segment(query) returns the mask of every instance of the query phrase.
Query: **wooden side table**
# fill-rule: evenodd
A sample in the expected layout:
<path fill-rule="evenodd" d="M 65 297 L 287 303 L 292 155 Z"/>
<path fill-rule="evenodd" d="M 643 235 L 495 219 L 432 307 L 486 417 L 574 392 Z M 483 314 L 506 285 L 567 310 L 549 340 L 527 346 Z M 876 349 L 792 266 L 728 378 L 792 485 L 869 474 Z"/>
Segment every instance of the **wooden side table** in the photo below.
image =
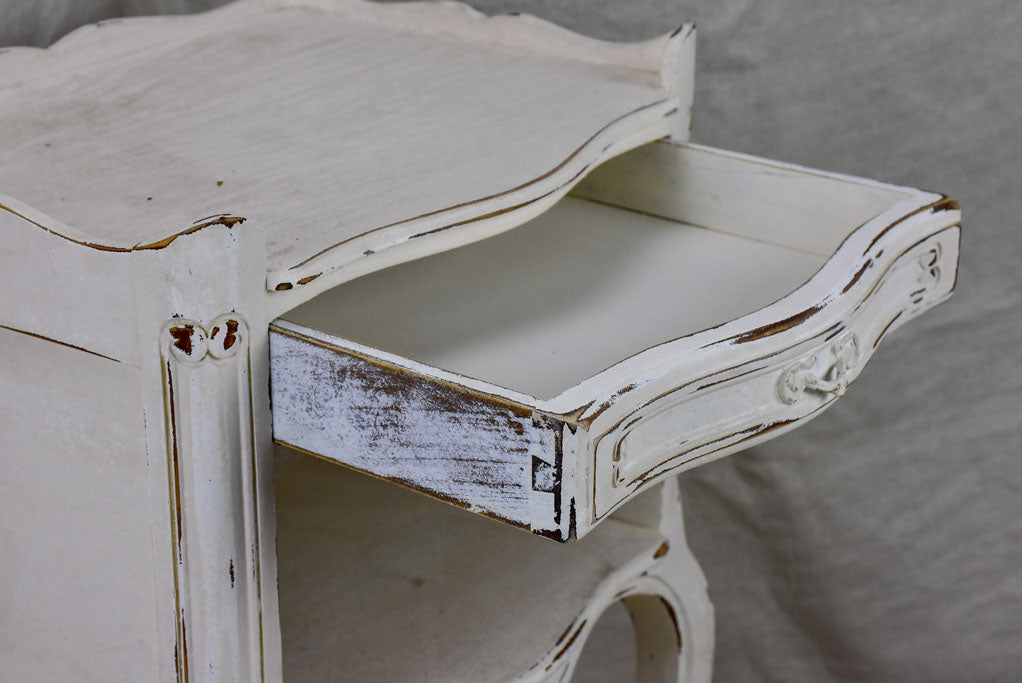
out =
<path fill-rule="evenodd" d="M 1 672 L 15 680 L 567 680 L 602 609 L 623 600 L 636 621 L 641 681 L 710 680 L 713 616 L 702 575 L 685 542 L 675 474 L 786 432 L 813 417 L 842 394 L 889 332 L 952 294 L 961 214 L 946 196 L 793 166 L 688 143 L 695 33 L 688 25 L 649 43 L 613 44 L 584 38 L 529 16 L 485 17 L 454 3 L 381 5 L 355 0 L 245 0 L 203 15 L 109 22 L 81 29 L 47 50 L 0 51 L 0 137 L 8 159 L 0 170 L 0 292 L 0 448 L 8 472 L 0 487 Z"/>

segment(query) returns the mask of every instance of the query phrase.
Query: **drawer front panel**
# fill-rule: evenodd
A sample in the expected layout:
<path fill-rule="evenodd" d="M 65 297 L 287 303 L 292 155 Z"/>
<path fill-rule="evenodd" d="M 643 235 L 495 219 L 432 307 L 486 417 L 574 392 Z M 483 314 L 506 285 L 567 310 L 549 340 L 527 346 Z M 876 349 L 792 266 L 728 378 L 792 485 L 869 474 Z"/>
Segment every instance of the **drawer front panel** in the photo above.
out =
<path fill-rule="evenodd" d="M 881 340 L 896 327 L 946 298 L 953 291 L 959 229 L 952 226 L 908 248 L 870 284 L 864 282 L 862 295 L 847 303 L 847 313 L 827 328 L 809 338 L 793 339 L 788 348 L 697 379 L 686 378 L 647 400 L 594 434 L 592 445 L 595 464 L 594 515 L 598 520 L 639 490 L 669 473 L 676 473 L 748 447 L 778 435 L 815 416 L 843 394 L 859 373 Z"/>

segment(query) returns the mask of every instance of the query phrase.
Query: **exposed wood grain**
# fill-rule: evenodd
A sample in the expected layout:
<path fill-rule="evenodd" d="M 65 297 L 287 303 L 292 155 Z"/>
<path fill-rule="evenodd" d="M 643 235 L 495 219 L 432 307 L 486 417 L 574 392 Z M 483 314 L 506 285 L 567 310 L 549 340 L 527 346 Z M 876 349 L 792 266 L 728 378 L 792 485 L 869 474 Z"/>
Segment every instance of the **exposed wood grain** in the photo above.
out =
<path fill-rule="evenodd" d="M 552 463 L 555 439 L 551 427 L 521 408 L 438 383 L 397 368 L 329 347 L 279 324 L 271 328 L 271 367 L 287 369 L 272 376 L 275 440 L 431 494 L 447 501 L 521 526 L 530 527 L 529 507 L 535 462 Z"/>
<path fill-rule="evenodd" d="M 953 288 L 960 214 L 942 196 L 824 173 L 697 146 L 657 143 L 655 150 L 638 149 L 599 173 L 583 192 L 600 201 L 622 198 L 613 180 L 642 190 L 624 197 L 638 213 L 571 198 L 530 224 L 496 239 L 384 271 L 334 290 L 287 314 L 295 330 L 340 347 L 357 347 L 363 359 L 415 367 L 416 383 L 463 383 L 495 400 L 491 420 L 498 420 L 502 400 L 564 427 L 552 453 L 536 451 L 536 462 L 522 463 L 544 490 L 532 492 L 531 519 L 559 519 L 560 540 L 580 536 L 629 497 L 667 474 L 699 465 L 789 430 L 823 410 L 853 382 L 881 336 L 950 295 Z M 304 419 L 300 440 L 283 441 L 371 471 L 343 446 L 352 436 L 312 448 L 303 445 L 316 430 L 317 418 Z M 811 191 L 813 200 L 788 206 L 787 214 L 762 223 L 759 218 L 764 195 L 791 197 Z M 329 401 L 311 389 L 314 378 L 287 381 L 309 382 L 300 414 Z M 469 442 L 477 428 L 461 420 L 445 438 Z M 703 192 L 714 183 L 731 188 L 725 198 L 706 205 Z M 710 225 L 700 229 L 648 214 L 697 217 Z M 290 353 L 274 357 L 274 374 L 294 375 Z M 291 410 L 277 416 L 276 429 L 293 428 Z M 557 448 L 571 448 L 572 458 L 557 469 Z M 833 250 L 826 260 L 813 255 L 823 244 Z M 539 497 L 559 473 L 549 500 Z M 715 239 L 727 245 L 718 264 Z M 701 238 L 671 242 L 690 231 Z M 608 259 L 587 263 L 603 249 Z M 546 521 L 532 524 L 534 530 L 552 528 Z M 404 425 L 425 434 L 433 427 Z M 685 170 L 683 175 L 663 171 L 664 166 Z"/>
<path fill-rule="evenodd" d="M 647 43 L 612 46 L 527 17 L 487 18 L 456 3 L 381 4 L 352 0 L 246 0 L 203 16 L 141 19 L 85 28 L 47 50 L 0 51 L 1 229 L 8 255 L 0 272 L 0 317 L 7 412 L 0 436 L 11 464 L 1 518 L 38 571 L 7 578 L 16 612 L 53 587 L 61 601 L 41 599 L 46 623 L 74 629 L 75 653 L 115 653 L 114 678 L 280 680 L 275 538 L 289 548 L 282 564 L 289 666 L 316 679 L 337 679 L 340 667 L 403 666 L 444 679 L 446 662 L 419 637 L 436 635 L 471 652 L 452 664 L 472 682 L 506 670 L 524 681 L 566 680 L 603 607 L 625 600 L 640 636 L 640 677 L 708 681 L 713 617 L 701 574 L 686 547 L 674 474 L 778 435 L 814 417 L 843 394 L 890 331 L 948 297 L 956 284 L 960 211 L 948 197 L 687 144 L 695 32 L 690 25 Z M 300 482 L 281 478 L 283 535 L 274 533 L 273 441 L 558 541 L 580 541 L 568 549 L 432 503 L 389 486 L 300 456 Z M 13 630 L 3 640 L 19 644 L 17 672 L 73 678 L 75 661 L 42 661 Z M 366 642 L 388 645 L 410 614 L 442 629 L 404 628 L 406 657 L 360 658 Z M 40 527 L 86 559 L 86 591 L 77 591 L 78 556 L 55 564 L 37 538 Z M 113 577 L 134 612 L 93 610 Z M 311 320 L 269 322 L 306 301 Z M 535 220 L 526 228 L 458 252 L 437 255 Z M 372 611 L 394 617 L 353 628 L 353 615 Z M 377 275 L 308 303 L 311 297 L 376 270 Z M 355 646 L 338 665 L 337 639 Z M 659 491 L 655 506 L 641 502 L 645 491 Z M 46 639 L 19 617 L 34 643 Z M 39 498 L 54 486 L 67 500 Z"/>

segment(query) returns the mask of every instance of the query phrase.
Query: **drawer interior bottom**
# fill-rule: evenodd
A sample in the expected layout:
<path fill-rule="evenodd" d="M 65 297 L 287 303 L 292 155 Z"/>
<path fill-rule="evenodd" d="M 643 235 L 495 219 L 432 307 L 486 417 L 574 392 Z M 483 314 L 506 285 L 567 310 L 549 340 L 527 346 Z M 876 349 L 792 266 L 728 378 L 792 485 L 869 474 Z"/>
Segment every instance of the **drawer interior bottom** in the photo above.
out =
<path fill-rule="evenodd" d="M 542 398 L 550 398 L 637 352 L 666 341 L 732 320 L 783 297 L 811 277 L 825 260 L 823 256 L 569 196 L 546 213 L 520 227 L 487 240 L 380 271 L 332 289 L 284 315 L 284 319 L 391 353 Z"/>

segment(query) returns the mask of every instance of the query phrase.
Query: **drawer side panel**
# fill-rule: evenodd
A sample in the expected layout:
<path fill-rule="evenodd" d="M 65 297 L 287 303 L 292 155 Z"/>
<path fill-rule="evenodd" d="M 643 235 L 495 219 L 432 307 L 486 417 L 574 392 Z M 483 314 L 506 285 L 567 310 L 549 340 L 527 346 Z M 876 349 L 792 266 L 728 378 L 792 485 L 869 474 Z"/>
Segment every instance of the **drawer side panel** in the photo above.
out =
<path fill-rule="evenodd" d="M 533 497 L 534 461 L 553 463 L 554 433 L 542 420 L 534 420 L 530 411 L 421 377 L 402 369 L 271 327 L 270 340 L 274 438 L 278 443 L 366 472 L 482 514 L 524 527 L 531 527 L 530 502 Z"/>

